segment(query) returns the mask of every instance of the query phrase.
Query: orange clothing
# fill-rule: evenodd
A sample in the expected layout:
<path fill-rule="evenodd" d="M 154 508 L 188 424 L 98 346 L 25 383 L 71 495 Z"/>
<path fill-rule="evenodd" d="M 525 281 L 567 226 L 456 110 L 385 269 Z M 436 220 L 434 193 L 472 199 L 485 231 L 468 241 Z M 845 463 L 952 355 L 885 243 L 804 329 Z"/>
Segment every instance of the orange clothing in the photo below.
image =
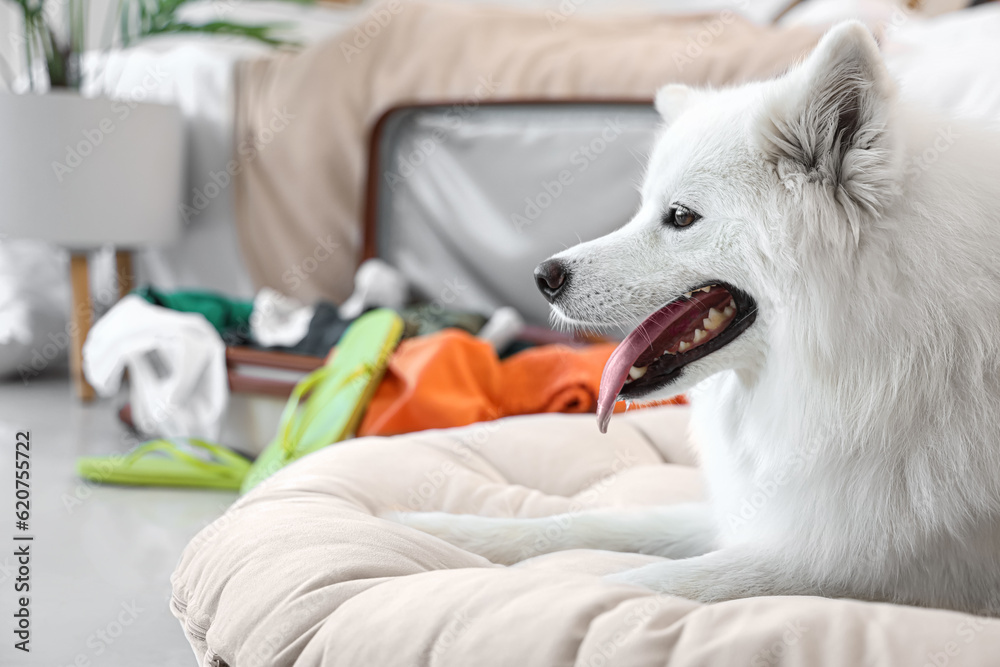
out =
<path fill-rule="evenodd" d="M 409 339 L 402 342 L 391 359 L 385 376 L 368 407 L 357 436 L 390 435 L 433 428 L 447 428 L 514 415 L 547 412 L 583 413 L 594 412 L 603 368 L 615 346 L 609 343 L 576 349 L 558 345 L 548 345 L 526 350 L 501 361 L 490 344 L 457 329 L 447 329 L 436 334 Z"/>

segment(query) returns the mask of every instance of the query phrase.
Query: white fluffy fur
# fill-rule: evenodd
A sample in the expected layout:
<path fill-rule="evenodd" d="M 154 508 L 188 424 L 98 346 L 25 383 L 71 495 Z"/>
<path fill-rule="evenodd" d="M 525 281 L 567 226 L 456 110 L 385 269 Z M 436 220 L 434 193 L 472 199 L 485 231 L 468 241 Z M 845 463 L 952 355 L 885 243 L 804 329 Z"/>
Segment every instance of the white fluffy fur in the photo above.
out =
<path fill-rule="evenodd" d="M 505 520 L 430 514 L 401 514 L 398 519 L 505 563 L 557 549 L 584 547 L 655 553 L 675 559 L 611 577 L 702 601 L 780 594 L 841 596 L 1000 614 L 1000 172 L 1000 139 L 985 128 L 932 115 L 913 102 L 898 99 L 870 32 L 852 22 L 833 29 L 804 63 L 780 79 L 717 91 L 670 88 L 657 100 L 668 123 L 650 160 L 641 209 L 630 223 L 614 233 L 559 254 L 573 273 L 554 310 L 568 323 L 631 326 L 680 293 L 715 279 L 744 288 L 758 303 L 757 319 L 747 332 L 724 348 L 686 367 L 680 378 L 653 398 L 691 390 L 693 422 L 707 444 L 702 461 L 710 489 L 711 505 L 575 515 L 553 540 L 538 540 L 553 519 Z M 664 227 L 663 212 L 678 201 L 704 216 L 688 229 Z"/>

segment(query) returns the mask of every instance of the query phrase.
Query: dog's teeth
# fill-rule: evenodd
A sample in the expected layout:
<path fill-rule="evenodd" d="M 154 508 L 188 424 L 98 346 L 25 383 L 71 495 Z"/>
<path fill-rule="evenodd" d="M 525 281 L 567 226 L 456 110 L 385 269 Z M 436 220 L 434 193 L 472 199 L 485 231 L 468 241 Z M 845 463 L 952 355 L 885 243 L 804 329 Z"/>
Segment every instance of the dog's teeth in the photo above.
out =
<path fill-rule="evenodd" d="M 701 329 L 697 329 L 694 336 L 693 343 L 696 344 L 700 342 L 708 337 L 708 335 L 705 331 Z"/>
<path fill-rule="evenodd" d="M 681 341 L 678 347 L 678 352 L 684 352 L 690 348 L 691 347 L 689 343 L 685 341 Z"/>
<path fill-rule="evenodd" d="M 721 322 L 726 317 L 714 308 L 710 308 L 708 315 L 709 316 L 702 321 L 706 330 L 712 331 L 716 330 Z"/>
<path fill-rule="evenodd" d="M 723 314 L 726 318 L 730 317 L 734 314 L 735 310 L 732 306 L 728 306 L 724 309 Z"/>
<path fill-rule="evenodd" d="M 692 292 L 687 292 L 682 295 L 688 298 L 691 298 L 693 294 Z"/>
<path fill-rule="evenodd" d="M 708 293 L 711 289 L 711 286 L 706 286 L 702 288 L 701 287 L 700 291 Z"/>
<path fill-rule="evenodd" d="M 728 308 L 731 308 L 735 309 L 735 301 L 732 299 L 731 298 L 729 302 L 727 305 Z"/>
<path fill-rule="evenodd" d="M 637 380 L 643 377 L 646 373 L 648 366 L 638 367 L 632 366 L 629 371 L 629 377 L 633 380 Z"/>

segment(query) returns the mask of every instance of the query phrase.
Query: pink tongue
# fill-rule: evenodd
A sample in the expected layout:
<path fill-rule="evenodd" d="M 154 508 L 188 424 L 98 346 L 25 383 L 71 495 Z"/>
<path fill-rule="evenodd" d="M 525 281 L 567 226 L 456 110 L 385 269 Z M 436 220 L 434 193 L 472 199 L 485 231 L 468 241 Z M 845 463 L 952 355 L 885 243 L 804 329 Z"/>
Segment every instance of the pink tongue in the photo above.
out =
<path fill-rule="evenodd" d="M 613 352 L 604 368 L 600 385 L 597 410 L 598 424 L 601 432 L 606 433 L 608 424 L 612 415 L 618 394 L 624 385 L 630 369 L 639 356 L 670 326 L 675 322 L 686 309 L 686 304 L 682 302 L 672 302 L 651 315 L 626 337 Z"/>

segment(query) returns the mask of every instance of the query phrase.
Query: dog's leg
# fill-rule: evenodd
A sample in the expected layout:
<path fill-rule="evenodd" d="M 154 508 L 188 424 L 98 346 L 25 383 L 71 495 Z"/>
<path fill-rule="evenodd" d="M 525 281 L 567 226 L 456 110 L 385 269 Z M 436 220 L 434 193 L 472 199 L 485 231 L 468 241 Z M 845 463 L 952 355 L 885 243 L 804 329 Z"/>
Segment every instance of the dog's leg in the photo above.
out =
<path fill-rule="evenodd" d="M 693 503 L 648 508 L 593 510 L 536 518 L 492 518 L 473 515 L 457 515 L 438 512 L 394 512 L 384 517 L 423 531 L 501 564 L 512 564 L 534 556 L 563 550 L 585 548 L 656 555 L 673 558 L 686 558 L 706 553 L 715 548 L 716 528 L 709 507 L 705 504 Z"/>
<path fill-rule="evenodd" d="M 745 547 L 730 547 L 688 559 L 653 563 L 646 566 L 606 576 L 605 581 L 637 585 L 657 592 L 704 602 L 714 602 L 749 597 L 779 595 L 829 595 L 831 591 L 820 591 L 818 585 L 802 575 L 801 571 L 774 555 Z"/>

